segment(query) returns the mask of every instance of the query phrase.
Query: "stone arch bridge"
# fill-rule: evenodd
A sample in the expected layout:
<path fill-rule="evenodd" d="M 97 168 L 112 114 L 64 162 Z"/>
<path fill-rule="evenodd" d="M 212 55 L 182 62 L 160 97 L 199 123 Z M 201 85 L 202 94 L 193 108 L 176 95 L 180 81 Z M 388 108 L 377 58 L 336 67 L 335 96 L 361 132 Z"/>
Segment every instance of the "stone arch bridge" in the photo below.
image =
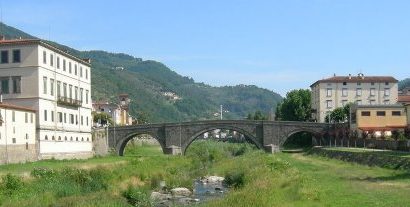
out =
<path fill-rule="evenodd" d="M 259 148 L 271 153 L 278 152 L 287 139 L 292 135 L 299 132 L 310 132 L 313 136 L 315 141 L 320 140 L 334 128 L 332 124 L 309 122 L 273 121 L 228 120 L 213 120 L 209 121 L 201 121 L 174 123 L 152 124 L 134 125 L 130 126 L 112 127 L 108 128 L 108 144 L 110 148 L 115 150 L 118 155 L 122 156 L 127 142 L 138 135 L 147 134 L 155 138 L 160 144 L 165 154 L 184 154 L 189 145 L 203 133 L 216 129 L 224 129 L 236 131 L 242 134 L 251 142 Z"/>

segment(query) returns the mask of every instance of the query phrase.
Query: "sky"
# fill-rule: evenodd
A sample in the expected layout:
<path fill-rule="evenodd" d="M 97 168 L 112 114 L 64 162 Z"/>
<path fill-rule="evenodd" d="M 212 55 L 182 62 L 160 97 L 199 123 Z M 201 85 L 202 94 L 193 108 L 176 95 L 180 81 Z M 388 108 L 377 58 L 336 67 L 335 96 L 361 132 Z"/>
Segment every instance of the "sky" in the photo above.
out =
<path fill-rule="evenodd" d="M 3 22 L 40 38 L 52 40 L 80 50 L 103 50 L 111 52 L 126 53 L 136 57 L 160 61 L 181 75 L 191 77 L 198 82 L 202 82 L 215 86 L 249 84 L 269 89 L 283 95 L 292 89 L 307 88 L 317 80 L 335 75 L 357 74 L 361 72 L 367 75 L 391 75 L 400 80 L 410 77 L 410 1 L 404 0 L 287 0 L 280 1 L 268 0 L 264 1 L 258 0 L 173 0 L 132 0 L 124 1 L 116 0 L 60 1 L 44 0 L 0 0 L 0 4 Z"/>

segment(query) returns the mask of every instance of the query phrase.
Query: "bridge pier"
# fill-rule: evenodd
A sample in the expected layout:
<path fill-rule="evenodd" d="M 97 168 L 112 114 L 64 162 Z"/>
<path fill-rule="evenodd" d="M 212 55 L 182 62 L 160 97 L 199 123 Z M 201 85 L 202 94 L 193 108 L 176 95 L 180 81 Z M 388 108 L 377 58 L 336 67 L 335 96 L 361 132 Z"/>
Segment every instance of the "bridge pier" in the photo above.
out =
<path fill-rule="evenodd" d="M 270 144 L 269 145 L 265 145 L 264 147 L 266 152 L 273 154 L 279 152 L 280 152 L 280 147 L 278 145 Z"/>
<path fill-rule="evenodd" d="M 173 145 L 170 146 L 165 148 L 164 150 L 164 154 L 175 155 L 182 155 L 182 151 L 181 147 Z"/>

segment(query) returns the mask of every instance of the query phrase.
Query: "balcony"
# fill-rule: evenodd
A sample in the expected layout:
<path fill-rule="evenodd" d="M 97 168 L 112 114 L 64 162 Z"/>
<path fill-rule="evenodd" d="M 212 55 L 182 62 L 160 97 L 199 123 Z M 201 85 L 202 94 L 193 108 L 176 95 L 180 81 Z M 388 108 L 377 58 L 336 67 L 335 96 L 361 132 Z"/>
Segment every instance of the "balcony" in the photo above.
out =
<path fill-rule="evenodd" d="M 58 97 L 57 103 L 58 105 L 62 105 L 71 107 L 75 107 L 77 108 L 82 105 L 82 102 L 79 100 L 74 99 L 66 97 Z"/>

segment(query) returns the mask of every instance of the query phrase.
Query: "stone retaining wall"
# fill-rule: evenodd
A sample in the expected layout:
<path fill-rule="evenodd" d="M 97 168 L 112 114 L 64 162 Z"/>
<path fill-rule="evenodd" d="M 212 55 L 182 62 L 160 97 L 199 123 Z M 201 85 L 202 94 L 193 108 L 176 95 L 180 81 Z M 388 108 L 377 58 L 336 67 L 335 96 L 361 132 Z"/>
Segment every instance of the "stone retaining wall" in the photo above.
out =
<path fill-rule="evenodd" d="M 16 145 L 12 144 L 7 146 L 0 146 L 0 164 L 18 163 L 31 162 L 38 160 L 36 144 L 26 145 Z"/>

